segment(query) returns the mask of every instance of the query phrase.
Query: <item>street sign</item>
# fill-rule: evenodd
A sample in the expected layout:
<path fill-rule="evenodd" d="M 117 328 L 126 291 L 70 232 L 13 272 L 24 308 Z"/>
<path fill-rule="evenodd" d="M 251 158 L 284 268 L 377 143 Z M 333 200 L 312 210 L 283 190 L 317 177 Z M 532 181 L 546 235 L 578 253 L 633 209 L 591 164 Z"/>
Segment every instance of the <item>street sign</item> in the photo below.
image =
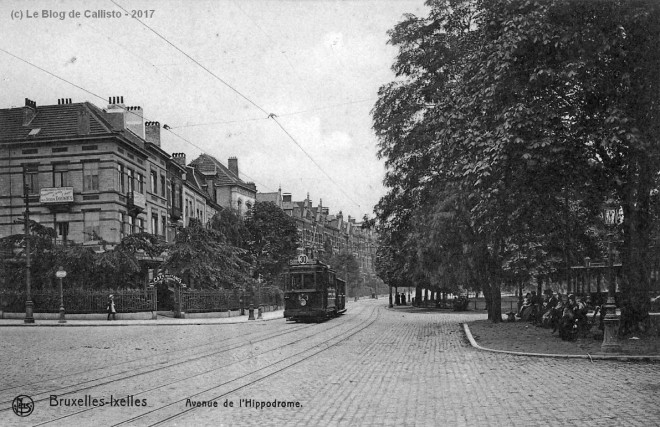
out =
<path fill-rule="evenodd" d="M 302 255 L 298 255 L 298 262 L 301 264 L 306 264 L 308 262 L 308 258 L 307 255 L 301 254 Z"/>
<path fill-rule="evenodd" d="M 56 277 L 62 279 L 60 278 L 65 278 L 67 274 L 66 271 L 62 270 L 57 270 L 55 274 Z"/>

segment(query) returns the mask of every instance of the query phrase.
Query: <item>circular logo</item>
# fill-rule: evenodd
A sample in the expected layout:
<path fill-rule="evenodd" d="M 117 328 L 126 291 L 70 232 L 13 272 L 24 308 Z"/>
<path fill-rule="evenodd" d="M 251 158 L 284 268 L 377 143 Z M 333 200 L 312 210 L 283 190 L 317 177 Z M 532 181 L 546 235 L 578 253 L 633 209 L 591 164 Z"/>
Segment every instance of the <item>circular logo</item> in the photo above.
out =
<path fill-rule="evenodd" d="M 33 412 L 34 408 L 34 403 L 33 399 L 29 396 L 25 395 L 20 395 L 15 397 L 12 403 L 12 409 L 15 414 L 20 417 L 27 417 Z"/>
<path fill-rule="evenodd" d="M 299 303 L 301 306 L 305 306 L 307 303 L 307 299 L 308 299 L 307 295 L 303 294 L 299 295 Z"/>
<path fill-rule="evenodd" d="M 308 262 L 308 258 L 307 255 L 301 254 L 302 255 L 298 255 L 298 263 L 302 264 L 306 264 Z"/>

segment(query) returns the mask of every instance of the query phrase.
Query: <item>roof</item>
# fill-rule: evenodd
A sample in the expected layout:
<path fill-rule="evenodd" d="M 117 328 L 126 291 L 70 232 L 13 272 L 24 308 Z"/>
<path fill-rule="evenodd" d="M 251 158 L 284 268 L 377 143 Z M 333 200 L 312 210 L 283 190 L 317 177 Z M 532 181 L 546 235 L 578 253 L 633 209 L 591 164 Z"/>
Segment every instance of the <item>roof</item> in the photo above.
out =
<path fill-rule="evenodd" d="M 194 167 L 199 172 L 206 176 L 210 175 L 215 185 L 222 186 L 238 185 L 255 190 L 252 185 L 246 183 L 230 170 L 216 159 L 214 157 L 207 154 L 201 154 L 198 158 L 189 163 L 189 165 Z"/>
<path fill-rule="evenodd" d="M 78 117 L 83 109 L 88 113 L 90 125 L 88 135 L 100 135 L 109 133 L 113 131 L 111 124 L 103 117 L 105 113 L 97 107 L 88 102 L 78 103 L 38 106 L 34 118 L 24 127 L 23 120 L 25 107 L 5 109 L 0 109 L 0 141 L 32 140 L 74 137 L 81 136 L 78 131 Z M 35 135 L 30 136 L 31 131 L 40 129 Z"/>

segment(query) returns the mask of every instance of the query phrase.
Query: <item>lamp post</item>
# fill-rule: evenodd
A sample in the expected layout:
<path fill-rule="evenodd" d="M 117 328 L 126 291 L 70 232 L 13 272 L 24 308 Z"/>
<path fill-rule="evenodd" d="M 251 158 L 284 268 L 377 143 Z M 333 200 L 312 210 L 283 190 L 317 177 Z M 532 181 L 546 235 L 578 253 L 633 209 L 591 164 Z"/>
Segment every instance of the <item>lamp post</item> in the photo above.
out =
<path fill-rule="evenodd" d="M 24 231 L 26 243 L 26 270 L 25 274 L 26 280 L 26 301 L 25 305 L 26 309 L 26 313 L 24 321 L 26 323 L 36 323 L 33 314 L 33 302 L 31 298 L 31 257 L 29 225 L 29 195 L 30 187 L 26 184 L 24 187 L 24 200 L 25 204 L 24 223 Z"/>
<path fill-rule="evenodd" d="M 607 234 L 608 240 L 608 295 L 606 304 L 603 305 L 602 309 L 605 316 L 603 320 L 604 328 L 603 341 L 601 345 L 601 351 L 608 353 L 617 353 L 621 351 L 621 346 L 617 339 L 617 335 L 619 324 L 619 319 L 616 313 L 616 308 L 615 297 L 616 287 L 614 275 L 614 265 L 612 245 L 613 233 L 611 229 Z M 616 215 L 617 209 L 605 209 L 605 224 L 612 227 L 617 221 Z"/>
<path fill-rule="evenodd" d="M 59 312 L 59 318 L 58 323 L 66 323 L 65 316 L 65 310 L 63 302 L 63 292 L 62 279 L 66 277 L 67 274 L 61 265 L 55 275 L 58 279 L 59 283 L 60 307 Z"/>
<path fill-rule="evenodd" d="M 585 257 L 584 260 L 585 261 L 586 275 L 585 285 L 581 291 L 583 291 L 580 293 L 584 294 L 586 292 L 590 292 L 590 270 L 591 258 L 589 257 Z"/>

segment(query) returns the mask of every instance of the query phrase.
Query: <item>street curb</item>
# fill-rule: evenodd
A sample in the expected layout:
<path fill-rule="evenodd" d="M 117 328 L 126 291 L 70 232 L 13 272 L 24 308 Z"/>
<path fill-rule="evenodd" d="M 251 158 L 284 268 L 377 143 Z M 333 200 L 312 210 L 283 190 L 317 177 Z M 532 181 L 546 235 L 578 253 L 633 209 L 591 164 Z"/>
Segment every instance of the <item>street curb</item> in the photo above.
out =
<path fill-rule="evenodd" d="M 660 361 L 660 356 L 652 356 L 612 354 L 611 355 L 601 354 L 597 354 L 593 355 L 589 354 L 580 354 L 576 355 L 566 354 L 556 354 L 536 353 L 522 352 L 503 350 L 492 349 L 483 347 L 478 344 L 473 337 L 467 323 L 463 323 L 463 329 L 472 347 L 482 351 L 519 356 L 538 357 L 552 358 L 575 359 L 602 360 L 633 361 Z"/>
<path fill-rule="evenodd" d="M 29 324 L 17 322 L 16 324 L 0 324 L 0 328 L 3 327 L 112 327 L 159 326 L 189 326 L 198 325 L 213 326 L 233 324 L 266 322 L 285 318 L 282 316 L 280 317 L 266 318 L 251 320 L 221 321 L 223 322 L 192 322 L 184 320 L 180 323 L 171 322 L 163 323 L 159 323 L 158 320 L 152 320 L 138 321 L 141 322 L 154 322 L 152 323 L 124 323 L 125 322 L 139 322 L 130 320 L 118 321 L 122 323 L 113 323 L 116 321 L 108 321 L 108 323 L 77 324 L 72 322 L 84 322 L 75 320 L 64 323 L 37 323 Z"/>

